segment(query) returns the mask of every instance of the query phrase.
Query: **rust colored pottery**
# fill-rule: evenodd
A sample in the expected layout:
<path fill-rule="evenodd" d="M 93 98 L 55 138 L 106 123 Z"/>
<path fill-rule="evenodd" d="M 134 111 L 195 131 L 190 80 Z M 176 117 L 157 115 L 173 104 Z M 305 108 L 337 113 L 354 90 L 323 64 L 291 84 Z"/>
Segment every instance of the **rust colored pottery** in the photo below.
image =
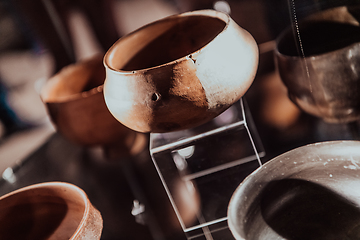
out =
<path fill-rule="evenodd" d="M 235 191 L 231 199 L 228 210 L 228 219 L 229 227 L 236 240 L 285 239 L 292 240 L 346 239 L 353 240 L 360 239 L 360 141 L 331 141 L 312 144 L 300 147 L 285 153 L 269 161 L 246 178 Z"/>
<path fill-rule="evenodd" d="M 226 14 L 212 10 L 200 10 L 171 16 L 151 23 L 131 33 L 120 39 L 109 49 L 104 58 L 104 62 L 106 69 L 106 78 L 104 86 L 105 101 L 111 113 L 124 125 L 139 132 L 167 132 L 191 128 L 202 124 L 214 118 L 240 99 L 251 85 L 256 73 L 258 64 L 258 47 L 252 36 L 245 30 L 240 27 Z"/>
<path fill-rule="evenodd" d="M 47 239 L 52 240 L 68 239 L 73 240 L 96 240 L 100 239 L 102 228 L 102 217 L 98 210 L 93 207 L 83 190 L 72 184 L 60 182 L 49 182 L 37 184 L 22 188 L 0 197 L 0 239 L 14 239 L 43 240 Z"/>
<path fill-rule="evenodd" d="M 98 55 L 72 65 L 65 67 L 58 73 L 48 80 L 42 89 L 41 94 L 42 101 L 46 104 L 47 109 L 52 121 L 59 132 L 68 139 L 73 142 L 80 145 L 91 146 L 97 145 L 105 147 L 105 150 L 113 152 L 115 150 L 124 154 L 135 154 L 143 148 L 144 136 L 142 136 L 118 122 L 110 113 L 105 103 L 103 91 L 103 85 L 105 78 L 105 69 L 103 65 L 103 55 Z"/>

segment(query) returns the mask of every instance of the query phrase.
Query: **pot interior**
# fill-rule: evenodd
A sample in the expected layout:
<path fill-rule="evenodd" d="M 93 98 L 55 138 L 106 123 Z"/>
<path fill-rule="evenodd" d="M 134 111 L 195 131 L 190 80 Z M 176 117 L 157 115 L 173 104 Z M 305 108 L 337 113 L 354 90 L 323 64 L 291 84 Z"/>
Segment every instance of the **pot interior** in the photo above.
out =
<path fill-rule="evenodd" d="M 74 191 L 67 189 L 67 192 L 61 191 L 64 193 L 48 188 L 41 188 L 18 193 L 2 199 L 0 202 L 0 239 L 25 239 L 29 240 L 62 239 L 69 239 L 75 232 L 83 217 L 85 209 L 85 204 L 80 202 L 78 198 L 83 196 L 76 196 Z M 62 195 L 67 193 L 69 197 Z"/>
<path fill-rule="evenodd" d="M 277 48 L 280 53 L 287 56 L 291 56 L 302 57 L 302 52 L 303 50 L 306 57 L 323 54 L 344 48 L 360 41 L 360 27 L 353 25 L 328 21 L 310 21 L 299 24 L 298 33 L 295 33 L 292 28 L 288 30 L 278 39 Z M 301 45 L 299 44 L 301 39 Z"/>
<path fill-rule="evenodd" d="M 360 235 L 360 209 L 358 205 L 335 192 L 314 182 L 298 179 L 287 178 L 270 182 L 264 189 L 261 195 L 260 204 L 260 211 L 264 220 L 273 230 L 286 239 L 345 239 L 359 239 Z"/>
<path fill-rule="evenodd" d="M 164 64 L 186 56 L 200 49 L 213 40 L 225 28 L 226 24 L 225 20 L 217 17 L 203 15 L 185 16 L 173 17 L 162 20 L 149 25 L 131 34 L 117 42 L 114 46 L 107 62 L 110 68 L 117 70 L 128 71 L 132 71 L 150 68 Z"/>

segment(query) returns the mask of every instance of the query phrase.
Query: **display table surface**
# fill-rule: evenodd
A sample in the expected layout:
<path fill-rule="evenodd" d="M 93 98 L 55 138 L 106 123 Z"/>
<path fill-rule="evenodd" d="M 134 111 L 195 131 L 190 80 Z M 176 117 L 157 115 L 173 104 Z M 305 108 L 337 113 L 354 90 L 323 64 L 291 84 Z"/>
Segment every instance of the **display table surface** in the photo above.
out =
<path fill-rule="evenodd" d="M 113 239 L 154 239 L 154 235 L 157 239 L 186 240 L 175 214 L 154 166 L 147 148 L 133 159 L 125 158 L 115 162 L 109 162 L 104 158 L 101 148 L 86 148 L 74 145 L 57 133 L 53 133 L 47 141 L 34 152 L 24 159 L 21 163 L 13 169 L 14 174 L 10 180 L 0 179 L 0 196 L 17 189 L 32 184 L 49 181 L 61 181 L 73 183 L 83 189 L 88 195 L 91 201 L 100 211 L 104 220 L 102 239 L 106 240 Z M 256 111 L 252 111 L 254 121 L 265 149 L 266 154 L 262 159 L 263 163 L 284 152 L 305 144 L 322 141 L 336 140 L 357 139 L 357 124 L 342 124 L 332 125 L 307 115 L 303 116 L 297 125 L 285 131 L 278 132 L 263 125 Z M 136 218 L 131 213 L 134 198 L 145 204 L 149 224 L 145 226 L 136 222 Z M 256 105 L 251 105 L 252 101 L 248 101 L 250 106 L 250 110 L 254 109 Z"/>

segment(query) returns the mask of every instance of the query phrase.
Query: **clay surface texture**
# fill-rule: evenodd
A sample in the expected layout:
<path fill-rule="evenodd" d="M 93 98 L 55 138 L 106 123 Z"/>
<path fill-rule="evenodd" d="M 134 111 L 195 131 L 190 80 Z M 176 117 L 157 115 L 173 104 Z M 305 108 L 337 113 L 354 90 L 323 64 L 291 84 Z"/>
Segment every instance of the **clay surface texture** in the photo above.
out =
<path fill-rule="evenodd" d="M 202 10 L 171 16 L 157 21 L 143 27 L 118 40 L 106 54 L 104 60 L 106 68 L 106 79 L 104 87 L 105 101 L 111 113 L 124 125 L 139 132 L 167 132 L 185 129 L 197 126 L 211 120 L 241 98 L 250 86 L 254 78 L 258 64 L 258 50 L 257 45 L 252 36 L 245 30 L 241 28 L 227 15 L 213 10 Z"/>

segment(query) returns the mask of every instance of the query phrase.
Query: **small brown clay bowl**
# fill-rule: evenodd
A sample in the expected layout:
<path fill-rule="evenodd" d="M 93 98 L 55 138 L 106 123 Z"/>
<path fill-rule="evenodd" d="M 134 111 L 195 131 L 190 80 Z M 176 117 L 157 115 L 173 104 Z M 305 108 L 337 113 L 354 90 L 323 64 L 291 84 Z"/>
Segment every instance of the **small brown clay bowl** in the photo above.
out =
<path fill-rule="evenodd" d="M 48 80 L 42 89 L 41 94 L 42 101 L 45 103 L 51 119 L 58 131 L 68 139 L 78 144 L 87 146 L 98 145 L 108 145 L 134 135 L 136 133 L 119 123 L 111 114 L 105 104 L 103 92 L 103 85 L 105 78 L 105 69 L 102 62 L 103 56 L 96 56 L 76 64 L 67 66 L 58 73 Z"/>
<path fill-rule="evenodd" d="M 109 49 L 104 58 L 104 62 L 106 69 L 106 79 L 104 87 L 105 101 L 111 113 L 124 125 L 139 132 L 166 132 L 186 129 L 200 125 L 214 118 L 240 99 L 251 85 L 257 70 L 258 62 L 258 47 L 252 36 L 245 30 L 241 28 L 226 14 L 211 10 L 200 10 L 171 16 L 151 23 L 131 33 L 120 39 Z"/>
<path fill-rule="evenodd" d="M 297 148 L 281 155 L 269 161 L 246 178 L 235 191 L 231 199 L 228 210 L 228 221 L 230 229 L 237 240 L 284 239 L 359 239 L 360 233 L 360 141 L 332 141 L 312 144 Z"/>
<path fill-rule="evenodd" d="M 50 182 L 37 184 L 22 188 L 0 197 L 0 239 L 54 240 L 58 239 L 81 240 L 99 240 L 101 235 L 103 224 L 102 217 L 98 210 L 93 207 L 84 191 L 72 184 L 60 182 Z"/>

